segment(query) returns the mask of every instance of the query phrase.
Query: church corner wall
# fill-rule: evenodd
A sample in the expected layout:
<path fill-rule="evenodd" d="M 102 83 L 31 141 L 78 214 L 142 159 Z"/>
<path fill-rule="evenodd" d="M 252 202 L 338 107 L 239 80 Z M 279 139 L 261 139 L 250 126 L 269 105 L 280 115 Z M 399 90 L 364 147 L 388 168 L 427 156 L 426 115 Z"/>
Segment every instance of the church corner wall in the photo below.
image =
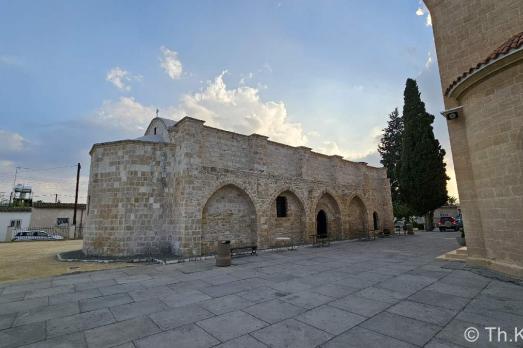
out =
<path fill-rule="evenodd" d="M 121 256 L 156 253 L 163 249 L 175 250 L 179 242 L 173 229 L 173 221 L 169 219 L 174 203 L 169 196 L 175 188 L 171 183 L 175 180 L 171 173 L 174 172 L 174 147 L 169 144 L 135 141 L 121 141 L 112 143 L 96 144 L 91 151 L 91 159 L 86 222 L 84 229 L 84 254 L 106 256 L 104 255 Z"/>
<path fill-rule="evenodd" d="M 470 71 L 510 38 L 523 30 L 523 2 L 510 0 L 476 1 L 424 0 L 431 13 L 443 94 L 450 84 L 465 72 L 470 73 L 459 81 L 464 87 L 456 93 L 450 92 L 444 99 L 446 109 L 462 106 L 460 117 L 447 122 L 449 133 L 467 242 L 469 262 L 481 264 L 523 278 L 523 254 L 520 247 L 523 242 L 523 180 L 523 150 L 521 146 L 521 130 L 523 126 L 523 59 L 515 54 L 515 50 L 509 50 L 480 69 Z M 510 60 L 510 65 L 502 63 Z"/>

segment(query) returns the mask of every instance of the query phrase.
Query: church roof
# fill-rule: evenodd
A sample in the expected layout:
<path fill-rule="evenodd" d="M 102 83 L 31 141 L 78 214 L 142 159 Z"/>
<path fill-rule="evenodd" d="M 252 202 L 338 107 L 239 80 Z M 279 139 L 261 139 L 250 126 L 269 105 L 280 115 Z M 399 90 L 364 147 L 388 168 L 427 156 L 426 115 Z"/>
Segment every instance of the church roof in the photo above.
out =
<path fill-rule="evenodd" d="M 169 128 L 173 126 L 178 122 L 174 120 L 161 117 L 156 117 L 159 119 L 165 124 L 166 128 Z"/>
<path fill-rule="evenodd" d="M 519 48 L 523 47 L 523 32 L 514 35 L 497 48 L 489 55 L 467 71 L 466 71 L 454 80 L 447 88 L 445 92 L 446 97 L 452 89 L 461 81 L 465 78 L 489 63 L 494 60 L 506 55 L 512 51 Z"/>
<path fill-rule="evenodd" d="M 159 135 L 146 135 L 139 137 L 134 139 L 134 140 L 150 142 L 156 142 L 165 143 L 166 141 Z"/>

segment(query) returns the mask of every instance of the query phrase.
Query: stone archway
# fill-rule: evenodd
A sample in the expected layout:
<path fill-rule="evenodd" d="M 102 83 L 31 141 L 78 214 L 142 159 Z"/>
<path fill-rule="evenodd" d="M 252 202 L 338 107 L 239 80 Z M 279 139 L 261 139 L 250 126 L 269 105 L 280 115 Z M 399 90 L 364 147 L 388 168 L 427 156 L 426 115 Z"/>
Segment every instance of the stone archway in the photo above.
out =
<path fill-rule="evenodd" d="M 341 216 L 340 209 L 338 204 L 332 195 L 328 193 L 324 193 L 318 201 L 315 209 L 316 225 L 316 232 L 318 232 L 318 221 L 318 215 L 322 210 L 325 215 L 326 227 L 326 233 L 329 238 L 337 240 L 342 238 L 341 231 Z"/>
<path fill-rule="evenodd" d="M 305 210 L 303 204 L 296 195 L 291 190 L 287 190 L 282 192 L 273 199 L 270 206 L 270 212 L 268 215 L 270 218 L 269 223 L 270 243 L 274 244 L 275 238 L 282 237 L 286 237 L 291 238 L 292 243 L 299 244 L 303 243 L 306 229 L 305 220 Z"/>
<path fill-rule="evenodd" d="M 239 245 L 253 245 L 257 244 L 256 220 L 256 213 L 254 205 L 252 201 L 246 192 L 236 186 L 231 184 L 222 187 L 215 192 L 208 200 L 203 208 L 201 225 L 202 223 L 201 251 L 202 255 L 213 253 L 216 251 L 216 245 L 218 240 L 230 240 L 232 246 Z"/>
<path fill-rule="evenodd" d="M 365 206 L 363 202 L 360 198 L 356 196 L 351 201 L 349 205 L 349 233 L 351 238 L 359 238 L 367 236 L 367 215 Z"/>

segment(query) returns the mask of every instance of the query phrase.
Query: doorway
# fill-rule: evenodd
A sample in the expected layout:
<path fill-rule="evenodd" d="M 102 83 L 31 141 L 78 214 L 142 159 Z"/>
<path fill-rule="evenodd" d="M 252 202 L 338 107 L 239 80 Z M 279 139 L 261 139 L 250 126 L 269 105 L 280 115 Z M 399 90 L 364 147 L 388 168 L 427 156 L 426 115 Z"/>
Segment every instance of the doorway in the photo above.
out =
<path fill-rule="evenodd" d="M 327 218 L 326 213 L 322 210 L 320 210 L 317 215 L 316 219 L 317 235 L 320 236 L 327 236 Z"/>
<path fill-rule="evenodd" d="M 379 230 L 379 220 L 378 215 L 375 211 L 373 214 L 373 226 L 375 231 Z"/>

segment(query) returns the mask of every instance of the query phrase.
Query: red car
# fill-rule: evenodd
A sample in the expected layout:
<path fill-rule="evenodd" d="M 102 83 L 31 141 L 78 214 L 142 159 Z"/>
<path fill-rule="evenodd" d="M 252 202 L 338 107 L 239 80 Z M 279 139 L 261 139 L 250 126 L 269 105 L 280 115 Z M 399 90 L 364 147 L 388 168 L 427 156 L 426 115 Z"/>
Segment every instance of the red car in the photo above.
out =
<path fill-rule="evenodd" d="M 451 230 L 458 231 L 459 227 L 458 223 L 456 219 L 452 217 L 440 217 L 440 218 L 437 224 L 439 231 L 443 232 L 447 230 Z"/>

